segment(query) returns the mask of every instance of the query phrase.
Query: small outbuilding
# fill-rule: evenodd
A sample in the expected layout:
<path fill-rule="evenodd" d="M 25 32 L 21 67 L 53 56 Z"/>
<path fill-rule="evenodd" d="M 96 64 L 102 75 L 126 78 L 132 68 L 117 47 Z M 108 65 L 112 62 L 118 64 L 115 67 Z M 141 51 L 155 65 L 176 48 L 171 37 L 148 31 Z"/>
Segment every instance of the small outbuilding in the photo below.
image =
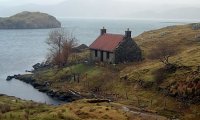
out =
<path fill-rule="evenodd" d="M 142 55 L 141 50 L 134 40 L 132 39 L 131 32 L 128 28 L 127 32 L 126 30 L 124 35 L 118 34 L 113 34 L 107 33 L 105 28 L 103 28 L 102 30 L 101 28 L 100 36 L 89 46 L 91 54 L 91 59 L 92 61 L 101 62 L 105 62 L 114 64 L 128 62 L 136 61 L 140 61 L 142 59 Z"/>

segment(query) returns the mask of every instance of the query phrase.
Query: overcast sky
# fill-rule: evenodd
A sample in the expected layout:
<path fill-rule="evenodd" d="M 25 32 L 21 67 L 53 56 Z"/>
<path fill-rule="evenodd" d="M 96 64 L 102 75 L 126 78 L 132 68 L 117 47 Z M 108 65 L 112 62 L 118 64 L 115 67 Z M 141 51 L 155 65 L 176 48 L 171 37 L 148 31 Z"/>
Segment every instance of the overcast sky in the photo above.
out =
<path fill-rule="evenodd" d="M 199 10 L 200 12 L 200 0 L 0 0 L 0 16 L 8 16 L 16 13 L 22 11 L 37 11 L 46 12 L 53 15 L 60 17 L 113 17 L 140 18 L 138 17 L 145 18 L 185 18 L 195 18 L 193 19 L 200 18 Z"/>
<path fill-rule="evenodd" d="M 6 6 L 13 5 L 11 6 L 16 5 L 32 4 L 37 4 L 41 5 L 50 4 L 57 4 L 61 2 L 65 1 L 67 0 L 0 0 L 0 5 L 5 5 Z"/>
<path fill-rule="evenodd" d="M 131 3 L 130 2 L 134 4 L 135 3 L 141 3 L 146 4 L 148 3 L 149 5 L 166 4 L 177 5 L 181 5 L 185 6 L 192 5 L 196 6 L 200 4 L 200 0 L 106 0 L 109 1 L 122 1 L 127 2 Z M 0 0 L 0 5 L 22 5 L 31 3 L 32 4 L 38 4 L 42 5 L 47 4 L 45 5 L 50 4 L 56 4 L 66 1 L 71 1 L 69 0 Z M 91 2 L 98 1 L 102 1 L 100 0 L 90 0 Z"/>

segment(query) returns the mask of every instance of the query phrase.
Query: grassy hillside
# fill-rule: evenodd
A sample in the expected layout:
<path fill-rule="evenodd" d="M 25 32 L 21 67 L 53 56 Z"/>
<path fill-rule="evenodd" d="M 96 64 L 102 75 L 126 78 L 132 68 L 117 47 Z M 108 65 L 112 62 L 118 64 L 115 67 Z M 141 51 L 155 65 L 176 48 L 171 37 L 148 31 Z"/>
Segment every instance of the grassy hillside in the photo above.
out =
<path fill-rule="evenodd" d="M 152 30 L 147 32 L 145 32 L 135 38 L 136 42 L 137 42 L 147 55 L 148 53 L 148 51 L 157 44 L 158 41 L 166 41 L 178 45 L 176 46 L 182 48 L 183 52 L 184 51 L 186 47 L 188 49 L 193 47 L 194 46 L 198 46 L 200 41 L 200 30 L 194 30 L 192 29 L 192 25 L 179 25 L 175 26 L 170 26 L 156 30 Z"/>
<path fill-rule="evenodd" d="M 145 59 L 142 63 L 128 67 L 127 67 L 121 72 L 124 74 L 129 74 L 129 77 L 133 77 L 132 75 L 136 72 L 138 72 L 144 74 L 144 80 L 150 81 L 154 79 L 152 75 L 153 72 L 158 69 L 164 66 L 160 63 L 158 60 L 152 61 L 154 60 L 149 60 L 147 56 L 150 54 L 150 50 L 155 47 L 158 42 L 163 41 L 175 44 L 177 48 L 181 49 L 180 50 L 178 54 L 170 59 L 173 63 L 182 64 L 180 65 L 190 66 L 196 69 L 196 67 L 200 65 L 200 53 L 199 55 L 200 49 L 200 30 L 192 30 L 192 26 L 190 25 L 182 25 L 178 26 L 173 26 L 162 28 L 163 29 L 154 30 L 142 33 L 142 34 L 135 38 L 135 40 L 139 46 L 140 46 L 143 51 L 143 54 Z"/>
<path fill-rule="evenodd" d="M 185 67 L 185 69 L 183 68 L 178 69 L 172 76 L 169 76 L 169 79 L 178 79 L 177 77 L 181 74 L 189 73 L 190 72 L 191 73 L 197 70 L 200 65 L 200 30 L 193 30 L 191 25 L 181 25 L 179 26 L 174 26 L 166 27 L 161 29 L 149 31 L 142 34 L 135 38 L 136 42 L 139 44 L 143 51 L 145 60 L 141 63 L 134 66 L 127 67 L 123 70 L 121 71 L 122 75 L 124 74 L 128 74 L 129 78 L 131 79 L 141 74 L 146 74 L 141 76 L 140 76 L 142 80 L 147 81 L 154 81 L 155 79 L 154 73 L 159 69 L 164 67 L 164 65 L 157 60 L 149 60 L 147 56 L 150 54 L 151 49 L 155 47 L 160 41 L 171 43 L 176 45 L 176 47 L 180 49 L 177 55 L 171 57 L 170 59 L 171 63 L 177 64 L 181 67 Z M 181 80 L 185 80 L 182 77 Z"/>
<path fill-rule="evenodd" d="M 58 68 L 44 69 L 37 71 L 32 75 L 25 75 L 31 77 L 42 83 L 49 82 L 50 84 L 49 88 L 55 90 L 64 92 L 70 89 L 71 90 L 77 91 L 82 94 L 93 94 L 100 98 L 105 98 L 110 99 L 122 105 L 134 110 L 145 111 L 149 113 L 164 116 L 171 119 L 180 118 L 178 119 L 193 120 L 199 120 L 200 116 L 199 94 L 200 78 L 200 72 L 197 67 L 200 66 L 200 30 L 193 30 L 191 25 L 181 25 L 179 26 L 172 26 L 146 32 L 145 32 L 134 39 L 136 41 L 143 51 L 144 61 L 139 62 L 116 65 L 97 64 L 93 65 L 83 64 L 79 64 L 62 68 Z M 155 47 L 158 43 L 163 41 L 174 44 L 179 49 L 178 53 L 170 58 L 170 62 L 176 65 L 172 72 L 170 68 L 166 68 L 166 66 L 158 60 L 154 60 L 148 59 L 151 49 Z M 86 105 L 83 111 L 87 111 L 93 107 L 88 104 L 83 104 Z M 83 117 L 81 113 L 81 118 L 88 118 L 88 113 L 83 112 Z M 89 115 L 98 117 L 104 117 L 95 112 L 95 114 Z M 113 120 L 117 113 L 111 112 Z M 72 109 L 75 113 L 79 106 Z M 75 81 L 73 76 L 74 74 L 78 75 Z M 71 104 L 72 106 L 77 106 L 77 104 Z M 78 105 L 82 104 L 80 100 Z M 95 111 L 99 107 L 95 107 Z M 121 118 L 125 116 L 117 116 Z M 132 118 L 130 114 L 129 119 Z"/>
<path fill-rule="evenodd" d="M 200 72 L 197 67 L 200 66 L 200 30 L 193 30 L 191 25 L 181 25 L 179 26 L 174 26 L 166 27 L 161 29 L 149 31 L 142 34 L 135 38 L 136 42 L 139 44 L 143 51 L 145 60 L 139 64 L 135 64 L 127 66 L 121 71 L 121 77 L 126 76 L 128 77 L 128 81 L 133 84 L 130 86 L 135 86 L 136 90 L 129 94 L 135 94 L 137 97 L 136 92 L 141 97 L 143 97 L 139 99 L 145 100 L 152 99 L 157 107 L 156 109 L 161 112 L 159 109 L 163 107 L 164 104 L 163 101 L 167 100 L 167 109 L 170 110 L 175 111 L 180 114 L 182 119 L 198 119 L 200 117 L 198 113 L 196 118 L 194 113 L 200 109 L 199 102 Z M 168 73 L 162 70 L 166 67 L 158 60 L 151 60 L 147 58 L 150 53 L 151 49 L 155 47 L 160 41 L 171 43 L 176 45 L 176 47 L 180 50 L 177 55 L 171 57 L 170 60 L 171 63 L 178 65 L 177 69 L 172 73 Z M 176 96 L 180 100 L 184 100 L 181 102 L 177 102 L 174 97 L 168 97 L 169 93 L 172 96 Z M 156 79 L 161 79 L 162 83 L 156 85 Z M 194 105 L 191 105 L 191 101 L 193 99 L 198 103 Z M 141 87 L 145 91 L 141 93 Z M 186 98 L 188 102 L 183 102 Z M 185 108 L 184 104 L 187 104 Z M 140 85 L 138 88 L 138 83 Z"/>

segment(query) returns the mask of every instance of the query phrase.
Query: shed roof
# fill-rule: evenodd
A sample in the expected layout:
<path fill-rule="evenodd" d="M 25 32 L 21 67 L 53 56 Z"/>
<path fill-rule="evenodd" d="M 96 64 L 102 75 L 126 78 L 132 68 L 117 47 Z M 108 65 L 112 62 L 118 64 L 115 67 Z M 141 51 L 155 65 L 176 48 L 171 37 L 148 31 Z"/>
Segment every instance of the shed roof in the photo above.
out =
<path fill-rule="evenodd" d="M 106 33 L 102 35 L 97 38 L 89 47 L 90 49 L 101 50 L 111 52 L 113 52 L 124 39 L 124 35 L 116 34 L 110 34 Z"/>

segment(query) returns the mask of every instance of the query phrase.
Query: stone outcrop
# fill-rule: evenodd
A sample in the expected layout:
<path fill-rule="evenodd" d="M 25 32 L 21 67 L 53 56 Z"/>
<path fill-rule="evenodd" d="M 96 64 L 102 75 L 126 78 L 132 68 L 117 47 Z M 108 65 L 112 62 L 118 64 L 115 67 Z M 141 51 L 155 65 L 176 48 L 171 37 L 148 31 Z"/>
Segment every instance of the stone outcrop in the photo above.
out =
<path fill-rule="evenodd" d="M 57 99 L 63 101 L 71 102 L 75 100 L 77 100 L 83 98 L 83 96 L 79 93 L 73 90 L 68 90 L 63 92 L 63 91 L 54 90 L 49 87 L 50 83 L 48 81 L 40 82 L 36 80 L 31 76 L 22 75 L 18 74 L 20 75 L 9 76 L 6 78 L 10 80 L 14 78 L 15 79 L 17 79 L 28 84 L 30 84 L 35 88 L 39 90 L 40 92 L 44 92 L 45 93 L 49 96 Z"/>

